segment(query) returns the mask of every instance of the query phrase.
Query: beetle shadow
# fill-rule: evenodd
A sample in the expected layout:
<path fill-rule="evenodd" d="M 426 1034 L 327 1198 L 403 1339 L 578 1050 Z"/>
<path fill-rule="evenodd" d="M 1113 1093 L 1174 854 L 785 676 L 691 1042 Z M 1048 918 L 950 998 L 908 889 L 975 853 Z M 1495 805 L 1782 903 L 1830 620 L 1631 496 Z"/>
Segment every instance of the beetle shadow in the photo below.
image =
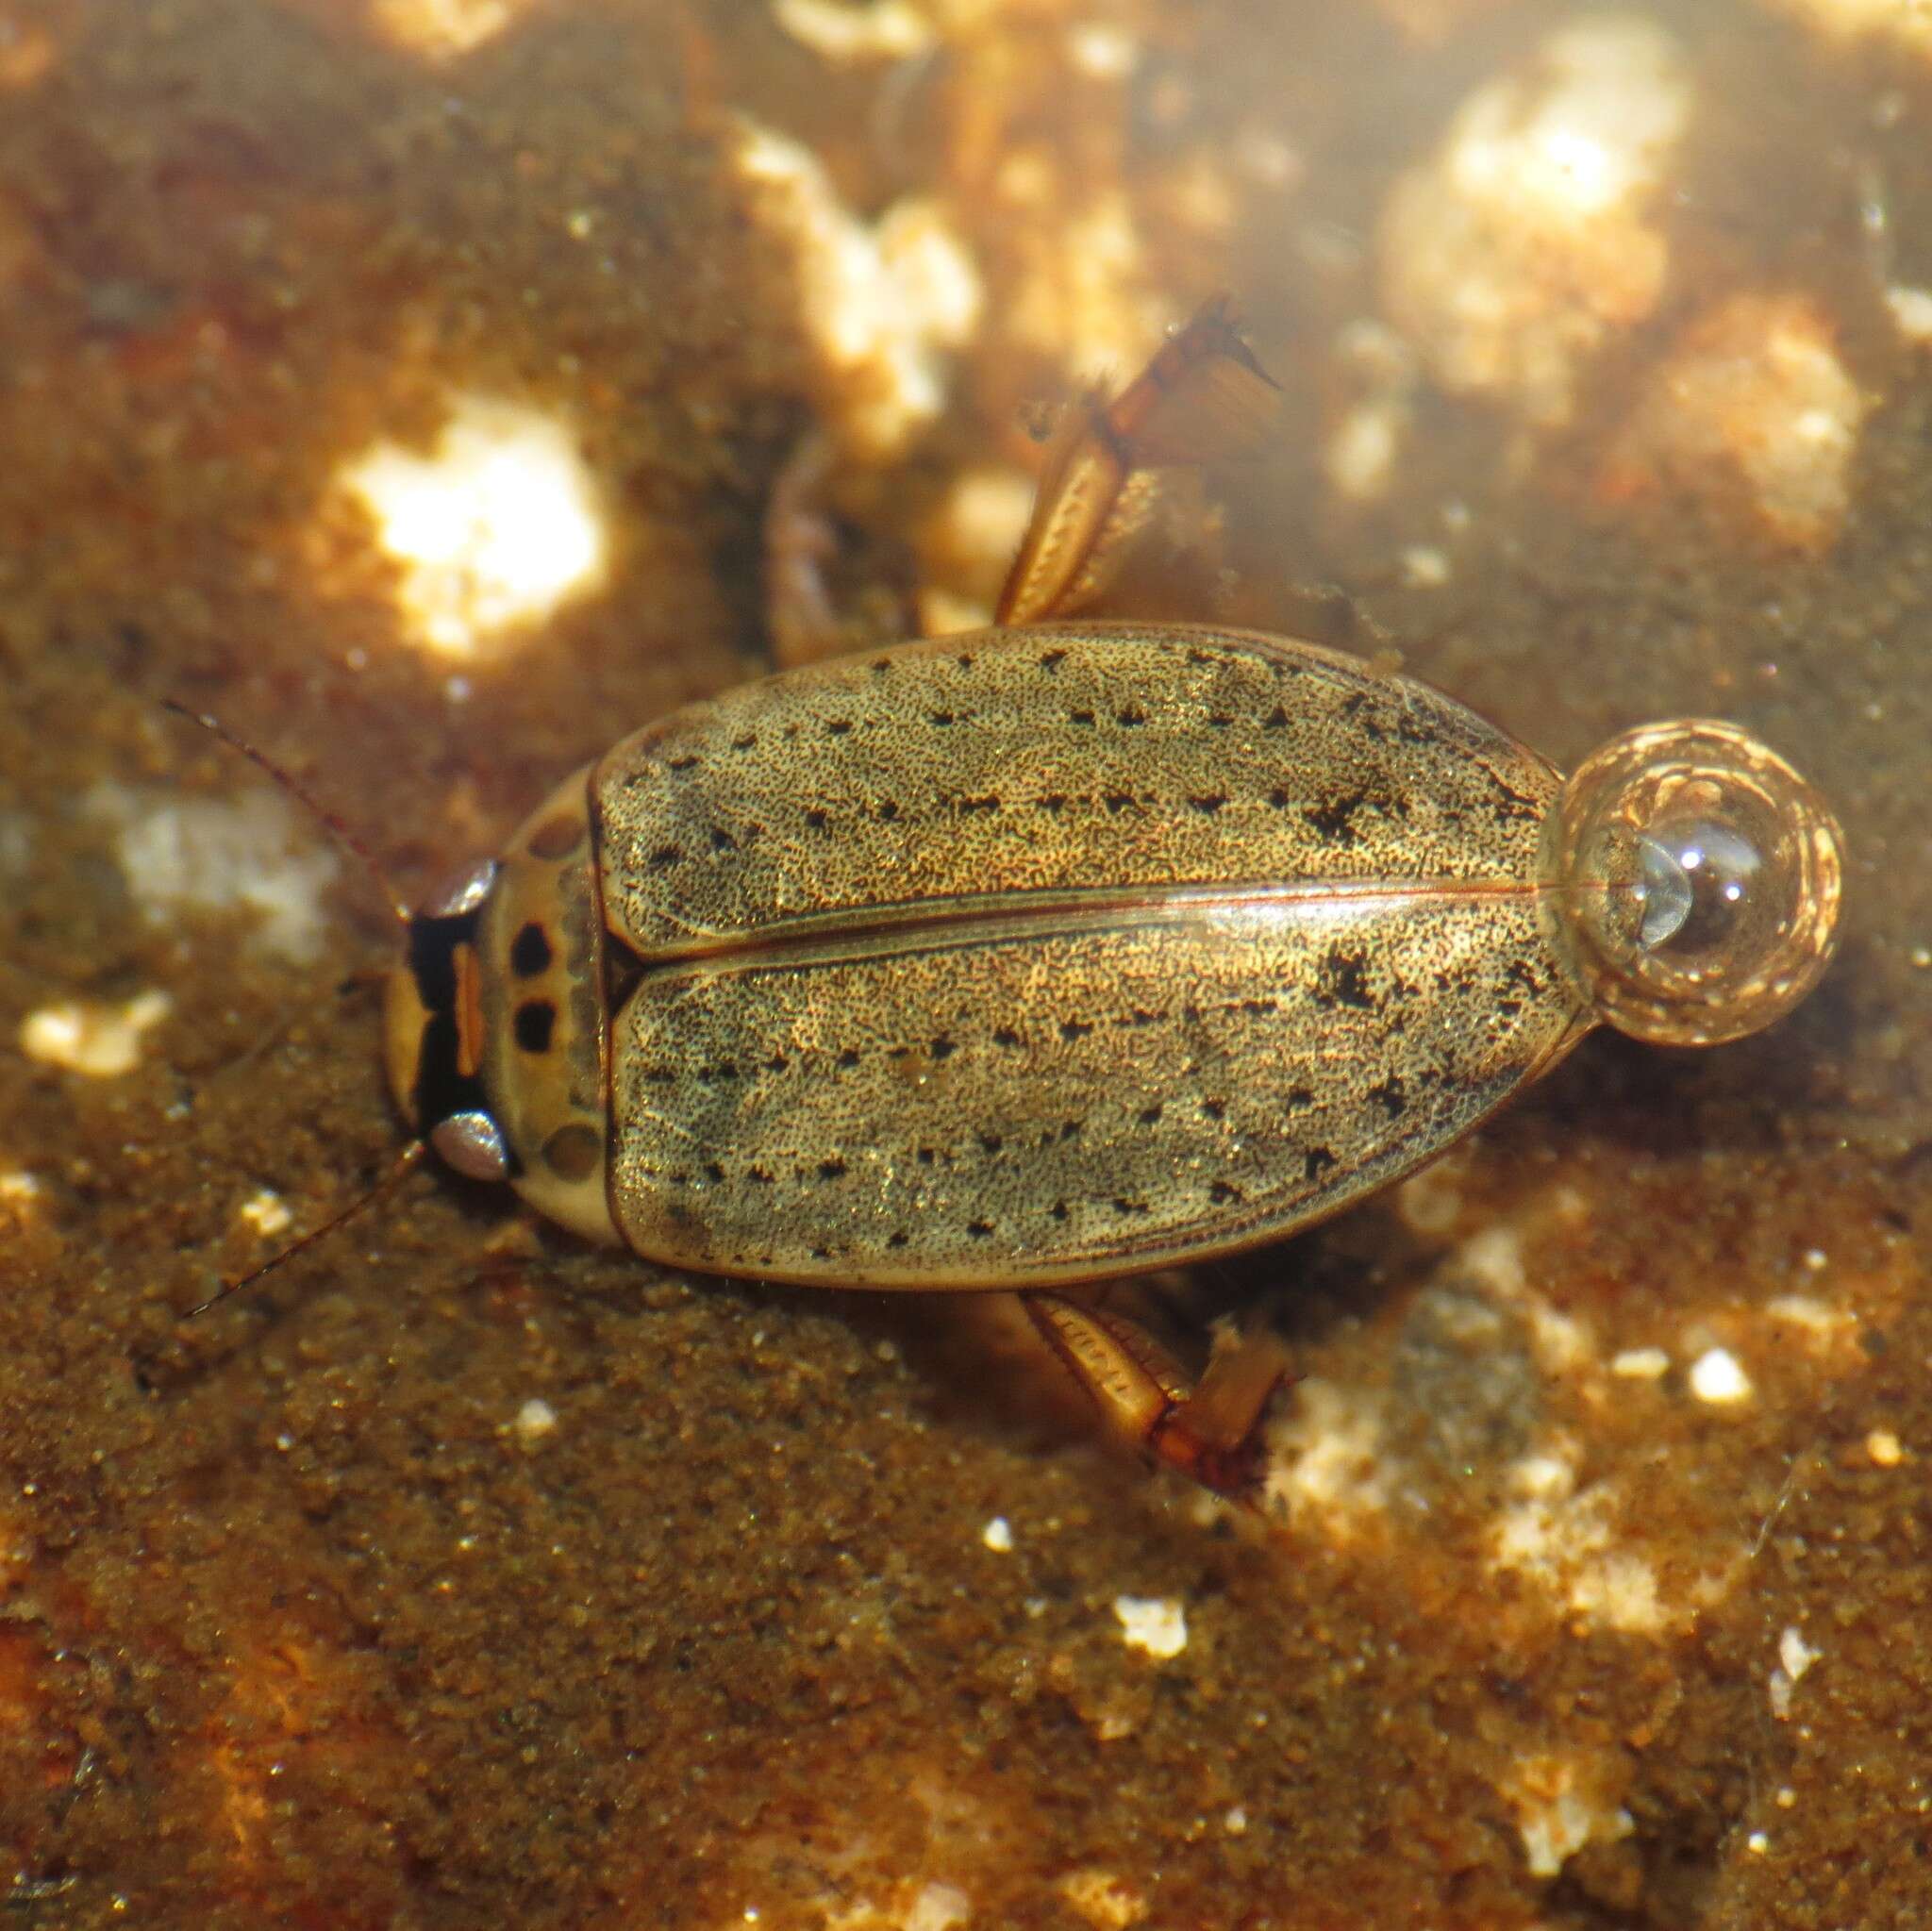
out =
<path fill-rule="evenodd" d="M 1860 948 L 1855 941 L 1834 971 L 1793 1014 L 1762 1032 L 1708 1048 L 1657 1046 L 1603 1026 L 1494 1130 L 1507 1132 L 1541 1121 L 1543 1131 L 1555 1138 L 1586 1136 L 1645 1160 L 1686 1160 L 1715 1153 L 1752 1157 L 1788 1153 L 1807 1137 L 1807 1119 L 1847 1098 L 1842 1069 L 1850 1065 L 1859 1024 Z"/>

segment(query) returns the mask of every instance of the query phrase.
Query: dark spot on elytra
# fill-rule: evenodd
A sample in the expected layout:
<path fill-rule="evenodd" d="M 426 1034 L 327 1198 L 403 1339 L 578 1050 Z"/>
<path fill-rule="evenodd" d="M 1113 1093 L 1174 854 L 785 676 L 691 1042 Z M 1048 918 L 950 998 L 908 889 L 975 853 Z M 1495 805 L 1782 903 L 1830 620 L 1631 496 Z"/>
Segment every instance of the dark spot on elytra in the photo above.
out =
<path fill-rule="evenodd" d="M 1209 715 L 1208 722 L 1210 728 L 1224 729 L 1231 727 L 1234 722 L 1233 715 L 1224 712 L 1214 712 Z"/>
<path fill-rule="evenodd" d="M 1090 708 L 1069 710 L 1069 721 L 1076 726 L 1091 727 L 1095 724 L 1095 713 Z"/>
<path fill-rule="evenodd" d="M 934 1149 L 921 1146 L 916 1153 L 916 1159 L 921 1166 L 931 1167 L 936 1163 L 937 1155 Z"/>
<path fill-rule="evenodd" d="M 1110 792 L 1104 795 L 1104 801 L 1106 807 L 1110 814 L 1116 815 L 1135 802 L 1132 794 L 1128 792 Z"/>
<path fill-rule="evenodd" d="M 731 748 L 738 752 L 745 752 L 754 749 L 758 742 L 757 734 L 748 732 L 731 740 Z"/>
<path fill-rule="evenodd" d="M 1158 1103 L 1144 1107 L 1139 1113 L 1139 1123 L 1143 1125 L 1151 1125 L 1157 1124 L 1161 1120 L 1163 1113 L 1163 1107 Z"/>
<path fill-rule="evenodd" d="M 1070 1210 L 1065 1201 L 1057 1201 L 1049 1210 L 1051 1217 L 1058 1222 L 1065 1222 L 1069 1217 Z"/>
<path fill-rule="evenodd" d="M 1263 723 L 1263 730 L 1271 732 L 1286 731 L 1290 722 L 1286 708 L 1277 705 Z"/>
<path fill-rule="evenodd" d="M 1201 1101 L 1200 1111 L 1205 1117 L 1218 1122 L 1224 1119 L 1226 1111 L 1225 1102 L 1217 1098 L 1210 1098 Z"/>
<path fill-rule="evenodd" d="M 1055 673 L 1067 655 L 1065 649 L 1054 649 L 1043 654 L 1039 660 L 1039 668 L 1049 674 Z"/>
<path fill-rule="evenodd" d="M 1036 800 L 1037 807 L 1056 817 L 1065 807 L 1067 801 L 1065 794 L 1055 793 L 1046 795 Z"/>
<path fill-rule="evenodd" d="M 811 829 L 822 832 L 826 831 L 828 824 L 828 814 L 824 808 L 813 807 L 808 809 L 805 814 L 807 825 Z"/>
<path fill-rule="evenodd" d="M 991 1224 L 982 1220 L 975 1220 L 969 1223 L 966 1230 L 969 1236 L 974 1239 L 989 1239 L 993 1231 Z"/>
<path fill-rule="evenodd" d="M 935 1039 L 930 1044 L 929 1053 L 932 1059 L 936 1062 L 942 1061 L 951 1056 L 957 1049 L 956 1043 L 947 1037 L 942 1035 Z"/>
<path fill-rule="evenodd" d="M 909 1234 L 903 1230 L 896 1230 L 890 1236 L 886 1244 L 889 1248 L 897 1249 L 907 1246 L 909 1242 Z"/>
<path fill-rule="evenodd" d="M 976 1136 L 984 1151 L 989 1155 L 997 1155 L 1002 1149 L 1005 1142 L 1000 1135 L 986 1132 L 982 1130 Z"/>
<path fill-rule="evenodd" d="M 766 1186 L 774 1184 L 774 1175 L 761 1166 L 752 1165 L 746 1169 L 748 1180 L 756 1185 Z"/>
<path fill-rule="evenodd" d="M 1137 727 L 1146 723 L 1147 713 L 1137 705 L 1128 705 L 1116 713 L 1116 721 L 1122 727 Z"/>
<path fill-rule="evenodd" d="M 1357 840 L 1351 824 L 1352 817 L 1366 803 L 1366 793 L 1356 791 L 1337 798 L 1323 805 L 1308 807 L 1304 813 L 1307 823 L 1325 841 L 1353 845 Z"/>
<path fill-rule="evenodd" d="M 1059 1033 L 1063 1040 L 1073 1042 L 1091 1033 L 1094 1029 L 1093 1024 L 1070 1019 L 1060 1023 Z"/>
<path fill-rule="evenodd" d="M 1331 946 L 1323 960 L 1314 995 L 1315 1003 L 1325 1009 L 1340 1006 L 1359 1010 L 1374 1010 L 1377 1001 L 1368 988 L 1366 954 L 1344 952 L 1340 946 Z"/>
<path fill-rule="evenodd" d="M 949 710 L 938 710 L 928 713 L 928 722 L 938 727 L 951 726 L 956 721 L 956 714 Z"/>
<path fill-rule="evenodd" d="M 1400 1118 L 1407 1108 L 1407 1104 L 1402 1079 L 1392 1074 L 1389 1079 L 1369 1090 L 1367 1097 L 1382 1107 L 1391 1122 Z"/>
<path fill-rule="evenodd" d="M 860 1056 L 858 1050 L 847 1047 L 839 1053 L 835 1063 L 841 1070 L 850 1070 L 859 1065 Z"/>
<path fill-rule="evenodd" d="M 774 1052 L 765 1063 L 768 1070 L 774 1073 L 782 1073 L 787 1070 L 789 1062 L 785 1054 Z"/>
<path fill-rule="evenodd" d="M 655 849 L 649 856 L 647 861 L 648 869 L 655 873 L 661 873 L 679 860 L 682 856 L 680 848 L 674 844 L 665 844 Z"/>
<path fill-rule="evenodd" d="M 881 823 L 891 823 L 899 817 L 900 807 L 896 802 L 888 800 L 880 803 L 875 807 L 875 816 Z"/>
<path fill-rule="evenodd" d="M 517 1045 L 525 1053 L 540 1055 L 549 1051 L 558 1014 L 556 1005 L 548 1000 L 527 1000 L 516 1007 L 511 1027 Z"/>
<path fill-rule="evenodd" d="M 513 940 L 509 954 L 510 967 L 515 975 L 525 978 L 537 976 L 549 968 L 553 956 L 552 948 L 541 924 L 531 921 L 521 927 Z"/>
<path fill-rule="evenodd" d="M 1324 1146 L 1311 1149 L 1305 1156 L 1305 1176 L 1310 1183 L 1318 1180 L 1323 1174 L 1338 1165 L 1337 1156 L 1328 1148 Z"/>
<path fill-rule="evenodd" d="M 696 768 L 701 761 L 697 754 L 685 754 L 667 760 L 667 768 L 674 773 L 682 773 Z"/>
<path fill-rule="evenodd" d="M 1009 1027 L 1002 1026 L 995 1029 L 992 1036 L 993 1043 L 1006 1048 L 1017 1048 L 1022 1042 L 1020 1035 Z"/>
<path fill-rule="evenodd" d="M 706 1179 L 712 1184 L 722 1183 L 725 1177 L 724 1168 L 718 1163 L 714 1161 L 705 1163 L 703 1170 Z"/>
<path fill-rule="evenodd" d="M 1111 1203 L 1116 1213 L 1123 1218 L 1146 1214 L 1151 1210 L 1149 1205 L 1143 1201 L 1133 1200 L 1124 1196 L 1116 1196 Z"/>
<path fill-rule="evenodd" d="M 1225 792 L 1190 797 L 1188 802 L 1192 809 L 1204 815 L 1211 816 L 1220 811 L 1228 802 Z"/>
<path fill-rule="evenodd" d="M 834 738 L 841 737 L 850 733 L 854 727 L 851 720 L 843 719 L 833 719 L 826 721 L 825 728 L 827 735 Z"/>
<path fill-rule="evenodd" d="M 843 1176 L 847 1172 L 847 1165 L 842 1159 L 834 1157 L 823 1160 L 818 1164 L 818 1175 L 823 1180 L 832 1180 Z"/>
<path fill-rule="evenodd" d="M 1241 1201 L 1244 1197 L 1242 1190 L 1237 1186 L 1224 1180 L 1215 1180 L 1208 1190 L 1210 1201 L 1217 1205 Z"/>
<path fill-rule="evenodd" d="M 1001 802 L 995 794 L 958 799 L 957 808 L 961 815 L 997 813 L 1001 807 Z"/>
<path fill-rule="evenodd" d="M 1241 1001 L 1241 1008 L 1245 1015 L 1256 1017 L 1264 1016 L 1278 1010 L 1277 1002 L 1272 999 L 1250 998 Z"/>
<path fill-rule="evenodd" d="M 738 841 L 730 833 L 722 827 L 713 825 L 709 830 L 709 835 L 712 851 L 721 854 L 736 851 L 738 847 Z"/>
<path fill-rule="evenodd" d="M 959 653 L 955 659 L 958 667 L 963 670 L 969 670 L 974 666 L 974 658 L 971 653 Z"/>

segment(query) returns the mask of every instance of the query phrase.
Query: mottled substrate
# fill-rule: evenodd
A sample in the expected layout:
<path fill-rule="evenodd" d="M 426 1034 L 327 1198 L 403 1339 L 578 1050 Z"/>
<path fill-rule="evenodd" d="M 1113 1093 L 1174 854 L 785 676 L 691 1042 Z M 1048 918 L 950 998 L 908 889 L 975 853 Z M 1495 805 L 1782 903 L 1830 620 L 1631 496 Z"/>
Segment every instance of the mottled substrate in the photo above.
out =
<path fill-rule="evenodd" d="M 331 5 L 96 5 L 0 8 L 0 758 L 6 1025 L 73 997 L 171 1002 L 120 1078 L 0 1057 L 0 1193 L 8 1325 L 0 1415 L 0 1865 L 39 1923 L 774 1926 L 1173 1924 L 1804 1927 L 1914 1923 L 1927 1886 L 1932 1616 L 1925 1145 L 1932 1124 L 1932 886 L 1923 827 L 1932 512 L 1926 364 L 1890 326 L 1857 202 L 1880 193 L 1901 238 L 1925 231 L 1925 67 L 1883 43 L 1827 62 L 1799 30 L 1748 7 L 1661 8 L 1707 90 L 1672 243 L 1687 310 L 1758 278 L 1828 302 L 1872 411 L 1836 543 L 1793 555 L 1703 498 L 1607 503 L 1592 484 L 1641 384 L 1613 353 L 1583 381 L 1572 427 L 1526 445 L 1483 409 L 1425 398 L 1389 491 L 1365 511 L 1326 500 L 1315 465 L 1334 330 L 1374 306 L 1360 238 L 1464 90 L 1523 56 L 1541 28 L 1519 13 L 1415 53 L 1375 9 L 1122 7 L 1083 41 L 1051 6 L 998 12 L 897 76 L 834 65 L 751 8 L 541 9 L 436 66 Z M 1040 258 L 1062 249 L 1066 334 L 1100 341 L 1132 296 L 1239 286 L 1291 403 L 1278 458 L 1224 480 L 1239 618 L 1333 620 L 1295 581 L 1356 589 L 1408 662 L 1566 762 L 1637 717 L 1728 710 L 1789 751 L 1841 809 L 1854 860 L 1846 957 L 1822 994 L 1774 1036 L 1698 1057 L 1596 1041 L 1449 1167 L 1329 1231 L 1192 1284 L 1206 1307 L 1260 1295 L 1305 1352 L 1275 1442 L 1276 1532 L 1257 1538 L 1034 1421 L 1055 1399 L 966 1313 L 690 1284 L 533 1234 L 484 1197 L 427 1183 L 247 1299 L 182 1329 L 174 1313 L 266 1249 L 272 1187 L 307 1224 L 389 1157 L 365 966 L 387 934 L 352 880 L 318 961 L 252 945 L 258 913 L 147 915 L 97 788 L 246 796 L 247 776 L 145 703 L 168 691 L 212 707 L 312 780 L 412 883 L 491 839 L 617 728 L 741 674 L 762 635 L 759 508 L 801 433 L 843 393 L 797 308 L 791 257 L 744 210 L 728 108 L 802 136 L 857 207 L 951 187 L 989 298 L 959 408 L 895 466 L 852 458 L 837 485 L 846 608 L 903 579 L 952 464 L 1014 458 L 1006 412 L 1054 323 Z M 611 579 L 520 656 L 453 668 L 400 645 L 389 577 L 328 478 L 374 440 L 428 428 L 452 385 L 569 408 L 618 507 Z M 1014 153 L 1047 212 L 1029 225 L 976 206 Z M 1133 608 L 1199 609 L 1157 552 Z M 1413 561 L 1463 506 L 1450 576 Z"/>

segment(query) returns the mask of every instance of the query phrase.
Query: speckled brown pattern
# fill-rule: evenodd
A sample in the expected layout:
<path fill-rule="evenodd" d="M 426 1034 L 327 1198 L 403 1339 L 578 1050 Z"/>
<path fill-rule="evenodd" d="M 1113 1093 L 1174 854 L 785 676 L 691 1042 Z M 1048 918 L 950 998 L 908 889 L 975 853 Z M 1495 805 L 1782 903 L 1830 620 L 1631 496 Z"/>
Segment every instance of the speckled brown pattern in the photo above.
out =
<path fill-rule="evenodd" d="M 617 746 L 593 774 L 608 919 L 644 959 L 645 978 L 614 1023 L 612 1186 L 619 1225 L 641 1253 L 689 1265 L 845 1286 L 1044 1285 L 1232 1248 L 1286 1232 L 1410 1168 L 1467 1129 L 1586 1022 L 1538 930 L 1534 892 L 1541 823 L 1558 784 L 1547 764 L 1437 691 L 1311 647 L 1212 629 L 1047 626 L 988 632 L 798 671 L 692 708 Z"/>

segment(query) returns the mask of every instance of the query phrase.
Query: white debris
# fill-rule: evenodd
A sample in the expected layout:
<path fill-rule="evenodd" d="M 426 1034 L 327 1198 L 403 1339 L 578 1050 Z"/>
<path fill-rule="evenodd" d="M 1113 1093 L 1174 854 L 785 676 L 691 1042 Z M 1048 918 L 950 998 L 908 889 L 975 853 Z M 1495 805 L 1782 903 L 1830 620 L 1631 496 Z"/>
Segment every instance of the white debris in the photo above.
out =
<path fill-rule="evenodd" d="M 117 862 L 132 898 L 149 924 L 167 926 L 183 911 L 218 912 L 241 906 L 258 915 L 249 943 L 262 953 L 305 964 L 316 957 L 329 924 L 323 895 L 341 871 L 338 855 L 279 792 L 258 787 L 232 800 L 188 798 L 158 787 L 127 787 L 109 780 L 96 784 L 84 798 L 86 815 L 112 830 Z"/>
<path fill-rule="evenodd" d="M 1615 1547 L 1619 1528 L 1616 1491 L 1606 1482 L 1576 1490 L 1574 1456 L 1567 1452 L 1549 1452 L 1524 1457 L 1510 1470 L 1511 1485 L 1524 1499 L 1503 1509 L 1491 1532 L 1490 1562 L 1496 1571 L 1516 1573 L 1543 1590 L 1556 1609 L 1596 1627 L 1646 1635 L 1661 1634 L 1669 1624 L 1654 1566 L 1640 1555 Z"/>
<path fill-rule="evenodd" d="M 866 225 L 843 205 L 818 158 L 800 143 L 747 120 L 738 148 L 738 169 L 754 190 L 756 210 L 794 248 L 805 324 L 829 366 L 850 380 L 852 395 L 838 428 L 872 456 L 898 448 L 913 429 L 939 413 L 944 400 L 942 352 L 965 344 L 976 325 L 984 297 L 978 271 L 966 246 L 936 203 L 910 199 L 897 203 L 874 225 Z"/>
<path fill-rule="evenodd" d="M 1813 1296 L 1802 1295 L 1780 1295 L 1765 1303 L 1764 1313 L 1775 1323 L 1803 1330 L 1816 1342 L 1827 1342 L 1840 1339 L 1855 1324 L 1853 1315 L 1847 1310 Z"/>
<path fill-rule="evenodd" d="M 970 1901 L 965 1893 L 948 1885 L 933 1882 L 923 1886 L 903 1920 L 904 1931 L 951 1931 L 969 1923 L 972 1915 Z"/>
<path fill-rule="evenodd" d="M 1457 1263 L 1470 1280 L 1498 1302 L 1519 1308 L 1526 1321 L 1539 1365 L 1551 1374 L 1568 1374 L 1593 1366 L 1596 1357 L 1592 1337 L 1586 1323 L 1557 1307 L 1530 1286 L 1524 1252 L 1524 1228 L 1543 1209 L 1534 1209 L 1512 1223 L 1503 1223 L 1472 1237 L 1457 1249 Z M 1547 1197 L 1542 1207 L 1560 1207 L 1560 1201 Z"/>
<path fill-rule="evenodd" d="M 1170 1659 L 1185 1651 L 1188 1639 L 1183 1603 L 1174 1598 L 1141 1598 L 1124 1594 L 1114 1599 L 1114 1612 L 1122 1626 L 1125 1644 L 1159 1660 Z"/>
<path fill-rule="evenodd" d="M 1611 1374 L 1617 1378 L 1639 1380 L 1656 1380 L 1667 1373 L 1671 1366 L 1671 1357 L 1661 1347 L 1650 1346 L 1622 1351 L 1613 1357 L 1609 1365 Z"/>
<path fill-rule="evenodd" d="M 868 4 L 841 4 L 841 0 L 774 0 L 774 13 L 781 28 L 825 58 L 838 63 L 902 59 L 922 54 L 934 44 L 935 33 L 931 23 L 906 0 L 868 0 Z"/>
<path fill-rule="evenodd" d="M 85 1001 L 64 1002 L 31 1011 L 22 1023 L 19 1035 L 21 1049 L 29 1058 L 93 1077 L 116 1077 L 132 1071 L 139 1061 L 142 1036 L 167 1015 L 172 1004 L 165 993 L 150 989 L 119 1006 Z"/>
<path fill-rule="evenodd" d="M 1147 1916 L 1148 1902 L 1137 1887 L 1114 1873 L 1091 1869 L 1073 1873 L 1059 1881 L 1058 1890 L 1074 1911 L 1097 1931 L 1128 1931 Z"/>
<path fill-rule="evenodd" d="M 1849 508 L 1852 464 L 1870 403 L 1839 357 L 1832 322 L 1817 303 L 1806 296 L 1753 292 L 1731 297 L 1693 319 L 1655 369 L 1608 461 L 1607 487 L 1613 494 L 1659 484 L 1675 486 L 1721 502 L 1741 484 L 1752 508 L 1771 536 L 1798 547 L 1820 548 L 1835 536 Z"/>
<path fill-rule="evenodd" d="M 272 1239 L 287 1231 L 291 1223 L 290 1210 L 277 1193 L 268 1189 L 260 1189 L 240 1206 L 237 1216 L 248 1224 L 264 1239 Z"/>
<path fill-rule="evenodd" d="M 1290 1411 L 1271 1431 L 1265 1487 L 1269 1500 L 1285 1507 L 1291 1523 L 1318 1519 L 1337 1540 L 1347 1540 L 1361 1529 L 1366 1518 L 1382 1516 L 1389 1504 L 1392 1475 L 1384 1450 L 1385 1399 L 1378 1391 L 1346 1387 L 1313 1375 L 1298 1383 Z"/>
<path fill-rule="evenodd" d="M 531 1397 L 521 1406 L 515 1418 L 514 1428 L 525 1446 L 532 1445 L 553 1432 L 558 1424 L 558 1416 L 551 1405 L 541 1398 Z"/>
<path fill-rule="evenodd" d="M 1351 503 L 1366 503 L 1385 495 L 1391 482 L 1413 420 L 1413 400 L 1420 377 L 1415 351 L 1396 331 L 1374 320 L 1360 320 L 1345 327 L 1337 338 L 1334 361 L 1352 396 L 1324 441 L 1323 469 L 1333 491 Z"/>
<path fill-rule="evenodd" d="M 352 460 L 341 473 L 341 484 L 374 518 L 380 545 L 402 568 L 397 605 L 415 641 L 434 654 L 467 658 L 502 634 L 532 626 L 601 581 L 606 561 L 606 519 L 598 488 L 572 430 L 555 416 L 523 404 L 487 395 L 458 395 L 435 449 L 426 456 L 385 441 Z"/>
<path fill-rule="evenodd" d="M 1809 1647 L 1798 1626 L 1789 1624 L 1781 1631 L 1778 1646 L 1779 1665 L 1772 1672 L 1769 1683 L 1769 1696 L 1774 1717 L 1783 1722 L 1790 1718 L 1794 1687 L 1822 1656 L 1823 1651 Z"/>
<path fill-rule="evenodd" d="M 1119 81 L 1130 76 L 1139 63 L 1140 50 L 1131 35 L 1116 24 L 1091 19 L 1074 25 L 1068 34 L 1067 50 L 1074 66 L 1092 79 Z"/>
<path fill-rule="evenodd" d="M 1400 559 L 1404 583 L 1414 588 L 1435 588 L 1443 586 L 1450 580 L 1451 569 L 1447 554 L 1437 545 L 1409 545 L 1401 552 Z"/>
<path fill-rule="evenodd" d="M 372 0 L 372 17 L 381 31 L 401 46 L 433 60 L 448 60 L 470 53 L 506 30 L 534 0 Z"/>
<path fill-rule="evenodd" d="M 1868 1433 L 1865 1443 L 1866 1453 L 1874 1466 L 1888 1469 L 1898 1467 L 1904 1457 L 1904 1449 L 1898 1436 L 1890 1429 L 1875 1428 Z"/>
<path fill-rule="evenodd" d="M 997 1516 L 990 1520 L 983 1528 L 981 1540 L 988 1550 L 997 1553 L 1007 1553 L 1011 1551 L 1015 1544 L 1009 1522 L 1004 1516 Z"/>
<path fill-rule="evenodd" d="M 1386 203 L 1379 233 L 1380 279 L 1386 311 L 1421 352 L 1443 388 L 1509 398 L 1534 423 L 1559 423 L 1568 417 L 1581 367 L 1612 333 L 1646 319 L 1660 299 L 1667 264 L 1666 240 L 1652 215 L 1690 114 L 1693 93 L 1688 62 L 1676 42 L 1647 18 L 1607 13 L 1580 19 L 1544 40 L 1526 62 L 1468 96 L 1433 159 L 1401 178 Z"/>
<path fill-rule="evenodd" d="M 1689 1371 L 1688 1383 L 1693 1397 L 1711 1406 L 1730 1406 L 1747 1401 L 1753 1394 L 1752 1383 L 1742 1367 L 1729 1351 L 1721 1347 L 1711 1347 L 1700 1355 Z"/>
<path fill-rule="evenodd" d="M 1917 0 L 1775 0 L 1782 9 L 1835 38 L 1883 37 L 1927 56 L 1932 56 L 1932 10 Z"/>
<path fill-rule="evenodd" d="M 1885 297 L 1895 325 L 1903 338 L 1915 345 L 1932 345 L 1932 289 L 1900 286 L 1887 287 Z"/>
<path fill-rule="evenodd" d="M 0 1167 L 0 1203 L 13 1209 L 25 1209 L 40 1197 L 42 1190 L 40 1181 L 30 1173 L 17 1168 Z"/>
<path fill-rule="evenodd" d="M 1635 1823 L 1627 1811 L 1607 1798 L 1605 1788 L 1610 1777 L 1606 1768 L 1582 1757 L 1549 1755 L 1520 1762 L 1504 1792 L 1515 1811 L 1528 1870 L 1537 1878 L 1556 1878 L 1569 1858 L 1591 1841 L 1614 1842 L 1631 1835 Z"/>

